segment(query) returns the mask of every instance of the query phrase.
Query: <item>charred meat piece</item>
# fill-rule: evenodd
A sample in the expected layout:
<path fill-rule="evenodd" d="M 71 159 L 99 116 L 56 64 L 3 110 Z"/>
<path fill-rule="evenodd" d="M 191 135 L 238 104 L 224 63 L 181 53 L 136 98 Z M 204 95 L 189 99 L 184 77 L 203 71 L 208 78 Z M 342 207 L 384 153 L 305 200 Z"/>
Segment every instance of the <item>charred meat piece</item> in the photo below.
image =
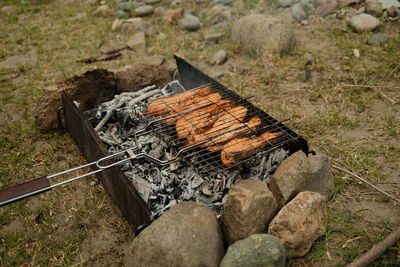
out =
<path fill-rule="evenodd" d="M 210 129 L 204 132 L 199 134 L 189 135 L 187 137 L 188 141 L 183 144 L 186 146 L 188 146 L 200 143 L 205 143 L 205 141 L 210 140 L 222 134 L 233 125 L 242 122 L 245 117 L 246 117 L 248 109 L 242 106 L 237 106 L 222 113 L 222 115 L 218 118 Z"/>
<path fill-rule="evenodd" d="M 192 112 L 188 113 L 177 120 L 176 125 L 176 130 L 178 138 L 182 139 L 190 134 L 195 135 L 193 134 L 198 134 L 204 131 L 209 129 L 215 122 L 218 118 L 218 114 L 219 114 L 225 110 L 230 109 L 234 107 L 234 103 L 229 100 L 221 100 L 216 103 L 212 105 L 196 110 Z"/>
<path fill-rule="evenodd" d="M 197 97 L 192 99 L 188 101 L 183 105 L 175 106 L 167 115 L 171 116 L 172 115 L 177 115 L 170 118 L 168 118 L 162 121 L 164 123 L 170 125 L 174 124 L 179 118 L 188 114 L 193 111 L 194 112 L 204 107 L 207 107 L 212 105 L 216 103 L 221 100 L 222 96 L 218 93 L 213 93 L 203 97 Z"/>
<path fill-rule="evenodd" d="M 186 105 L 187 102 L 192 100 L 198 97 L 202 97 L 211 94 L 212 92 L 211 88 L 206 86 L 206 87 L 201 88 L 194 90 L 187 91 L 171 96 L 156 99 L 149 104 L 145 113 L 147 115 L 157 116 L 161 115 L 165 115 L 171 112 L 171 109 L 175 109 L 179 106 Z"/>
<path fill-rule="evenodd" d="M 214 138 L 202 145 L 203 147 L 207 147 L 208 151 L 212 151 L 213 152 L 218 151 L 222 149 L 223 144 L 241 135 L 248 134 L 249 134 L 256 130 L 259 125 L 261 125 L 261 119 L 258 117 L 252 117 L 248 122 L 244 123 L 238 123 L 232 124 L 226 132 L 219 136 Z"/>
<path fill-rule="evenodd" d="M 225 144 L 221 152 L 221 160 L 225 166 L 230 167 L 238 163 L 238 160 L 247 156 L 261 151 L 264 147 L 267 141 L 273 139 L 282 135 L 282 133 L 275 133 L 267 132 L 256 138 L 246 138 L 248 137 L 234 139 Z"/>

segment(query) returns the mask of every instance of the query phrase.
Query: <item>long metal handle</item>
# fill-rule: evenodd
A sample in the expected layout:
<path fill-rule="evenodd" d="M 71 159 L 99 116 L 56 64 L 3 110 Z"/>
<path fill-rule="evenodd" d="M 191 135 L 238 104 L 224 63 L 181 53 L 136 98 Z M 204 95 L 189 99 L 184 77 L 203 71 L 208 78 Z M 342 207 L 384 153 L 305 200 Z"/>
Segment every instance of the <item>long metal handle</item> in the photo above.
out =
<path fill-rule="evenodd" d="M 97 169 L 86 173 L 54 184 L 50 184 L 50 179 L 72 172 L 85 168 L 97 166 L 99 165 L 99 163 L 105 160 L 115 158 L 128 152 L 128 149 L 109 156 L 104 157 L 96 161 L 69 169 L 52 175 L 46 176 L 39 178 L 20 184 L 11 187 L 0 191 L 0 207 L 25 198 L 50 190 L 55 187 L 75 181 L 100 172 L 104 170 L 120 164 L 135 157 L 130 156 L 134 153 L 129 153 L 129 158 L 121 160 L 107 166 L 103 166 Z"/>
<path fill-rule="evenodd" d="M 42 177 L 20 184 L 16 185 L 12 187 L 0 191 L 0 206 L 2 206 L 20 199 L 37 194 L 43 192 L 47 191 L 51 189 L 48 177 Z"/>

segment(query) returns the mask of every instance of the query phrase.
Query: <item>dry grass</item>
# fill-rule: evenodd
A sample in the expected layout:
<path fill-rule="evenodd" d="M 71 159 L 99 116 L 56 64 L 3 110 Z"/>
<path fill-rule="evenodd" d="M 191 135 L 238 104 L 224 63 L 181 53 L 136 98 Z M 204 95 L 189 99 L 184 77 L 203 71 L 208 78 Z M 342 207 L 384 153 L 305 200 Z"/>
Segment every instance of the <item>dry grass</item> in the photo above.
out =
<path fill-rule="evenodd" d="M 307 139 L 313 147 L 318 147 L 333 157 L 335 163 L 366 177 L 394 195 L 400 196 L 398 159 L 400 155 L 399 139 L 400 133 L 399 126 L 400 95 L 397 88 L 400 83 L 400 42 L 397 25 L 385 25 L 381 30 L 389 35 L 390 41 L 383 46 L 373 47 L 364 44 L 368 34 L 354 34 L 339 23 L 325 22 L 298 29 L 302 43 L 294 53 L 282 58 L 249 58 L 239 53 L 236 46 L 226 37 L 217 45 L 204 44 L 198 33 L 186 33 L 171 25 L 162 25 L 156 17 L 150 19 L 159 31 L 166 34 L 165 40 L 149 35 L 147 42 L 149 54 L 159 54 L 171 59 L 174 53 L 182 56 L 210 74 L 223 71 L 222 83 L 244 96 L 255 95 L 254 102 L 279 119 L 292 118 L 288 124 Z M 85 5 L 77 1 L 2 1 L 0 6 L 12 3 L 19 7 L 15 14 L 0 17 L 0 59 L 12 55 L 23 54 L 35 48 L 38 57 L 37 64 L 0 70 L 0 188 L 5 187 L 46 174 L 57 172 L 85 162 L 72 142 L 64 132 L 40 133 L 35 125 L 32 110 L 44 87 L 94 68 L 110 68 L 131 64 L 137 55 L 128 51 L 118 60 L 87 65 L 80 64 L 75 60 L 98 55 L 100 50 L 122 43 L 130 36 L 127 32 L 110 33 L 113 18 L 93 14 L 96 7 Z M 91 178 L 15 204 L 0 208 L 0 251 L 1 265 L 121 265 L 123 252 L 132 237 L 127 224 L 100 185 L 90 186 Z M 288 264 L 324 266 L 342 265 L 350 261 L 386 235 L 399 223 L 400 209 L 387 199 L 342 173 L 335 173 L 335 189 L 329 202 L 329 223 L 327 233 L 319 239 L 305 258 L 292 260 Z M 204 63 L 211 54 L 221 48 L 227 49 L 230 59 L 224 66 L 211 67 Z M 393 266 L 400 248 L 398 243 L 373 265 Z M 313 57 L 313 79 L 304 84 L 304 62 Z M 356 58 L 351 54 L 354 47 L 361 51 L 361 58 Z M 191 3 L 187 6 L 201 14 L 202 9 Z M 256 1 L 245 1 L 249 8 L 259 5 Z M 200 33 L 206 32 L 205 26 Z"/>

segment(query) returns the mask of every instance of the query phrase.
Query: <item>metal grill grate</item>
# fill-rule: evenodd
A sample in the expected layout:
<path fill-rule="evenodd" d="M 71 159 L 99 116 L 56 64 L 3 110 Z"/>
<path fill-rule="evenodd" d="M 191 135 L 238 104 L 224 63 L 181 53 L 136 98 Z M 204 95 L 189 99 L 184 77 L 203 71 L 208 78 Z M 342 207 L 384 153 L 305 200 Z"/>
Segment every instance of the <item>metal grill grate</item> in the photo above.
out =
<path fill-rule="evenodd" d="M 150 115 L 144 115 L 143 120 L 148 122 L 147 127 L 138 133 L 138 135 L 145 134 L 152 132 L 160 137 L 170 145 L 181 158 L 195 169 L 198 174 L 204 177 L 213 177 L 227 170 L 241 165 L 257 156 L 259 152 L 271 152 L 279 148 L 284 148 L 292 152 L 302 149 L 307 149 L 307 145 L 304 139 L 303 139 L 284 125 L 282 121 L 278 121 L 245 99 L 215 82 L 196 88 L 188 90 L 194 92 L 199 89 L 207 87 L 211 88 L 212 93 L 217 93 L 222 98 L 217 100 L 213 100 L 206 96 L 202 98 L 201 104 L 196 103 L 187 107 L 182 110 L 175 108 L 181 106 L 177 102 L 167 99 L 159 102 L 169 109 L 172 115 L 155 117 Z M 192 119 L 186 119 L 183 125 L 189 127 L 196 129 L 196 125 L 208 118 L 201 112 L 211 106 L 218 108 L 222 114 L 226 114 L 229 119 L 222 122 L 220 132 L 208 134 L 199 134 L 202 138 L 201 142 L 195 142 L 188 145 L 188 139 L 178 137 L 175 123 L 167 125 L 168 120 L 176 120 L 180 119 L 184 120 L 190 114 Z M 237 142 L 233 144 L 241 146 L 246 143 L 248 146 L 257 145 L 253 151 L 250 150 L 246 155 L 240 158 L 233 164 L 228 165 L 221 162 L 221 151 L 225 151 L 229 146 L 227 142 L 217 143 L 218 138 L 222 139 L 225 135 L 235 135 L 231 140 L 236 138 Z M 224 107 L 218 104 L 220 100 L 228 100 L 232 102 L 234 107 L 244 107 L 248 112 L 232 113 L 230 108 Z M 266 132 L 275 133 L 279 133 L 279 136 L 270 140 L 263 139 L 260 146 L 260 139 L 261 135 Z M 249 127 L 249 121 L 257 117 L 261 120 L 257 127 Z M 219 113 L 212 118 L 217 121 Z M 210 151 L 210 147 L 213 147 L 214 151 Z M 243 136 L 249 138 L 244 140 Z"/>

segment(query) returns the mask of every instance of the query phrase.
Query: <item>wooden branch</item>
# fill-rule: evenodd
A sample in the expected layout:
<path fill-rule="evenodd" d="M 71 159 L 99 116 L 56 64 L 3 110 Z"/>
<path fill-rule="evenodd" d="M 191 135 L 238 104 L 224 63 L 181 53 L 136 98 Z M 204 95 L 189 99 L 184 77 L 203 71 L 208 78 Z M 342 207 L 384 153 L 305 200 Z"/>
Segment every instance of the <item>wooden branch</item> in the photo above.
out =
<path fill-rule="evenodd" d="M 356 174 L 345 169 L 334 165 L 332 165 L 332 169 L 333 168 L 348 174 L 354 177 L 363 182 L 369 186 L 385 195 L 395 201 L 399 203 L 400 203 L 400 199 L 397 198 L 393 196 L 379 188 L 374 185 L 370 182 L 363 178 L 357 175 Z"/>
<path fill-rule="evenodd" d="M 377 89 L 381 88 L 394 89 L 400 89 L 400 87 L 396 86 L 387 86 L 371 85 L 364 85 L 348 84 L 339 84 L 339 86 L 346 87 L 353 87 L 368 88 Z"/>
<path fill-rule="evenodd" d="M 355 260 L 346 266 L 347 267 L 357 267 L 366 266 L 372 262 L 384 253 L 387 249 L 395 244 L 400 238 L 400 227 L 399 227 L 395 230 L 388 236 L 383 240 L 376 244 L 369 250 L 364 254 L 355 259 Z"/>

